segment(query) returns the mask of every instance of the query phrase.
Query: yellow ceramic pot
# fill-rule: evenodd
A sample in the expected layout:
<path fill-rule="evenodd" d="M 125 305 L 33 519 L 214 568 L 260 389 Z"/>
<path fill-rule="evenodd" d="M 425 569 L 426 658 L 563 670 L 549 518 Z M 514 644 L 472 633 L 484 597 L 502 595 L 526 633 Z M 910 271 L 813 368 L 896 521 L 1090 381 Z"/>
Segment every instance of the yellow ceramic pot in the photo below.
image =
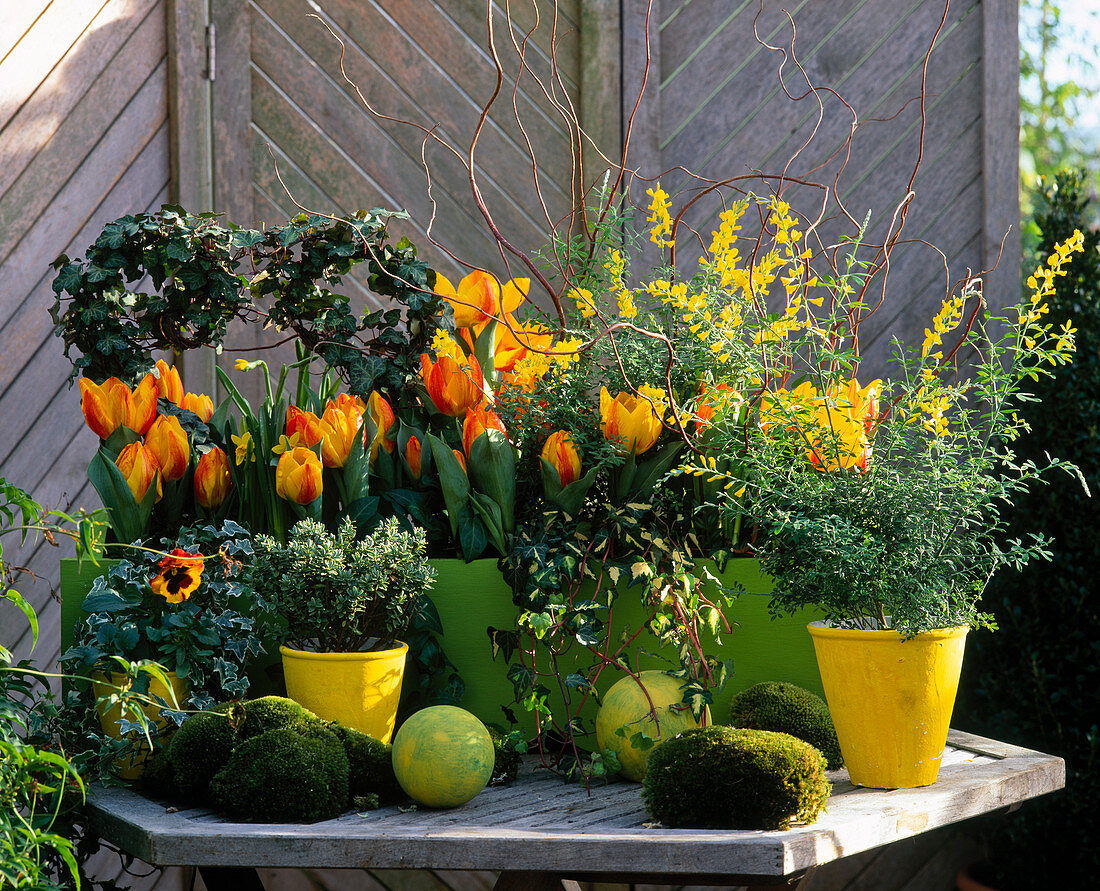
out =
<path fill-rule="evenodd" d="M 280 648 L 288 697 L 323 718 L 360 731 L 388 743 L 393 735 L 408 645 L 403 643 L 395 649 L 352 653 L 321 653 Z"/>
<path fill-rule="evenodd" d="M 167 672 L 171 692 L 158 678 L 150 676 L 149 694 L 160 698 L 170 704 L 174 701 L 181 707 L 189 691 L 188 679 L 178 677 L 174 672 Z M 139 778 L 144 770 L 146 761 L 150 753 L 148 743 L 142 738 L 135 742 L 135 750 L 130 756 L 117 759 L 114 765 L 116 773 L 123 779 L 131 780 Z M 92 679 L 93 692 L 97 702 L 101 696 L 116 692 L 117 687 L 128 691 L 134 680 L 124 673 L 93 672 Z M 97 713 L 102 732 L 113 739 L 122 739 L 119 722 L 123 718 L 121 705 L 117 704 L 109 708 L 102 708 L 97 705 Z M 160 717 L 161 706 L 145 705 L 141 708 L 146 717 L 156 729 L 156 734 L 164 733 L 169 723 L 168 719 Z"/>
<path fill-rule="evenodd" d="M 809 624 L 823 685 L 849 775 L 854 785 L 888 789 L 931 785 L 937 779 L 959 681 L 967 627 L 933 630 L 906 641 L 896 630 L 853 630 L 829 627 L 823 621 Z"/>

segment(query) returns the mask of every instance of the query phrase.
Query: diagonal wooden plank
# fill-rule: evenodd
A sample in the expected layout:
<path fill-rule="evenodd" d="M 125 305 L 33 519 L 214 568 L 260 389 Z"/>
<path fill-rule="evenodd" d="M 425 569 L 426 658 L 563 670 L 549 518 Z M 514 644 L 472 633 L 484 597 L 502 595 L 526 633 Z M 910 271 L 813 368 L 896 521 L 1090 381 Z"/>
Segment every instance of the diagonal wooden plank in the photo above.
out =
<path fill-rule="evenodd" d="M 4 60 L 10 52 L 28 32 L 49 5 L 50 0 L 28 0 L 21 3 L 7 3 L 0 7 L 0 63 Z"/>

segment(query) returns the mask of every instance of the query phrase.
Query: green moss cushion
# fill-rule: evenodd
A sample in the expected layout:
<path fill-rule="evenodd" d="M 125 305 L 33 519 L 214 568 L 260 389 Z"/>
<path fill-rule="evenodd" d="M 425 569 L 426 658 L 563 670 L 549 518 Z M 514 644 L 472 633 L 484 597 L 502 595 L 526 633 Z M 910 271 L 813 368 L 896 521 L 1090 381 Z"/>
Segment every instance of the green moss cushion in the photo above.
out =
<path fill-rule="evenodd" d="M 192 716 L 183 723 L 172 738 L 168 750 L 169 765 L 164 770 L 170 774 L 175 787 L 184 799 L 192 801 L 205 801 L 208 797 L 210 780 L 225 765 L 238 741 L 240 717 L 240 705 L 222 705 Z"/>
<path fill-rule="evenodd" d="M 349 763 L 349 790 L 352 798 L 368 798 L 372 795 L 377 795 L 379 805 L 402 801 L 406 797 L 396 780 L 392 763 L 392 747 L 362 732 L 333 723 L 330 727 L 341 741 Z"/>
<path fill-rule="evenodd" d="M 274 696 L 268 696 L 244 702 L 244 719 L 240 727 L 240 735 L 242 739 L 247 739 L 272 729 L 292 728 L 302 730 L 308 727 L 322 726 L 324 722 L 317 715 L 290 699 Z"/>
<path fill-rule="evenodd" d="M 268 730 L 238 744 L 225 766 L 216 774 L 210 784 L 211 796 L 216 806 L 230 818 L 258 822 L 314 822 L 338 816 L 347 806 L 349 798 L 349 766 L 343 745 L 332 731 L 315 727 L 303 732 L 288 728 Z"/>
<path fill-rule="evenodd" d="M 649 756 L 642 795 L 649 813 L 668 828 L 683 828 L 769 830 L 789 828 L 792 819 L 812 823 L 824 809 L 831 787 L 824 775 L 825 759 L 816 748 L 787 734 L 718 726 L 709 726 L 683 732 L 654 749 Z"/>
<path fill-rule="evenodd" d="M 795 685 L 783 682 L 764 682 L 751 687 L 732 698 L 728 724 L 737 727 L 787 733 L 813 745 L 825 756 L 828 770 L 843 768 L 843 760 L 832 719 L 825 701 L 809 691 Z"/>

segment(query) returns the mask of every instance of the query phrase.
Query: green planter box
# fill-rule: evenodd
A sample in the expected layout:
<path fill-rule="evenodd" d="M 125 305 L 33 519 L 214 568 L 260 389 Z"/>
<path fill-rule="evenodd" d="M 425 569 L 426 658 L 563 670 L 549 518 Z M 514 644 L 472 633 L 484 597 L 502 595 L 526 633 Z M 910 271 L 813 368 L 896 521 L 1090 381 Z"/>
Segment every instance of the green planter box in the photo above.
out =
<path fill-rule="evenodd" d="M 507 666 L 501 657 L 494 662 L 487 628 L 513 628 L 519 612 L 494 560 L 478 560 L 468 564 L 456 559 L 431 560 L 439 575 L 431 596 L 437 607 L 444 629 L 443 646 L 467 686 L 462 706 L 487 723 L 505 724 L 502 706 L 512 703 L 513 689 L 506 676 Z M 713 719 L 719 723 L 725 720 L 730 699 L 736 693 L 764 680 L 789 681 L 823 696 L 813 646 L 805 625 L 822 616 L 810 610 L 791 618 L 771 619 L 766 608 L 772 585 L 753 558 L 732 559 L 720 575 L 727 584 L 739 582 L 745 591 L 726 614 L 733 631 L 722 635 L 722 645 L 703 640 L 707 653 L 735 662 L 732 681 L 717 696 Z M 104 570 L 86 560 L 78 571 L 76 559 L 61 560 L 61 639 L 62 653 L 72 645 L 73 629 L 81 616 L 81 605 L 93 582 Z M 626 589 L 615 602 L 615 637 L 623 627 L 638 628 L 644 615 L 634 589 Z M 641 669 L 659 669 L 675 663 L 675 653 L 669 650 L 659 656 L 642 656 Z M 608 670 L 601 679 L 602 693 L 620 676 Z M 516 712 L 526 731 L 534 726 L 530 714 Z M 653 639 L 644 631 L 637 641 L 643 650 Z M 267 691 L 265 683 L 255 689 L 258 696 Z"/>

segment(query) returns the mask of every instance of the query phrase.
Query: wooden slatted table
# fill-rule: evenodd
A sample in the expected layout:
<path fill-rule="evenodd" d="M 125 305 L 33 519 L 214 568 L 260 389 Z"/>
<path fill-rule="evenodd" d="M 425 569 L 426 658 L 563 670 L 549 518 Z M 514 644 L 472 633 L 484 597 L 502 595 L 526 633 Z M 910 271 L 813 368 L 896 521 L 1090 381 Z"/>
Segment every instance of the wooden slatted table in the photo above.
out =
<path fill-rule="evenodd" d="M 160 866 L 370 868 L 501 870 L 504 874 L 498 887 L 536 887 L 546 876 L 647 881 L 766 884 L 793 879 L 818 865 L 992 811 L 1019 806 L 1020 802 L 1064 787 L 1064 762 L 1057 757 L 951 730 L 939 781 L 931 787 L 885 791 L 854 788 L 843 770 L 829 773 L 833 788 L 826 813 L 813 825 L 797 825 L 786 831 L 669 830 L 649 824 L 637 785 L 622 783 L 593 788 L 592 795 L 545 772 L 527 770 L 513 786 L 487 789 L 468 805 L 449 811 L 382 809 L 309 825 L 229 823 L 207 810 L 174 810 L 123 788 L 96 788 L 90 798 L 93 828 L 105 839 L 146 862 Z"/>

